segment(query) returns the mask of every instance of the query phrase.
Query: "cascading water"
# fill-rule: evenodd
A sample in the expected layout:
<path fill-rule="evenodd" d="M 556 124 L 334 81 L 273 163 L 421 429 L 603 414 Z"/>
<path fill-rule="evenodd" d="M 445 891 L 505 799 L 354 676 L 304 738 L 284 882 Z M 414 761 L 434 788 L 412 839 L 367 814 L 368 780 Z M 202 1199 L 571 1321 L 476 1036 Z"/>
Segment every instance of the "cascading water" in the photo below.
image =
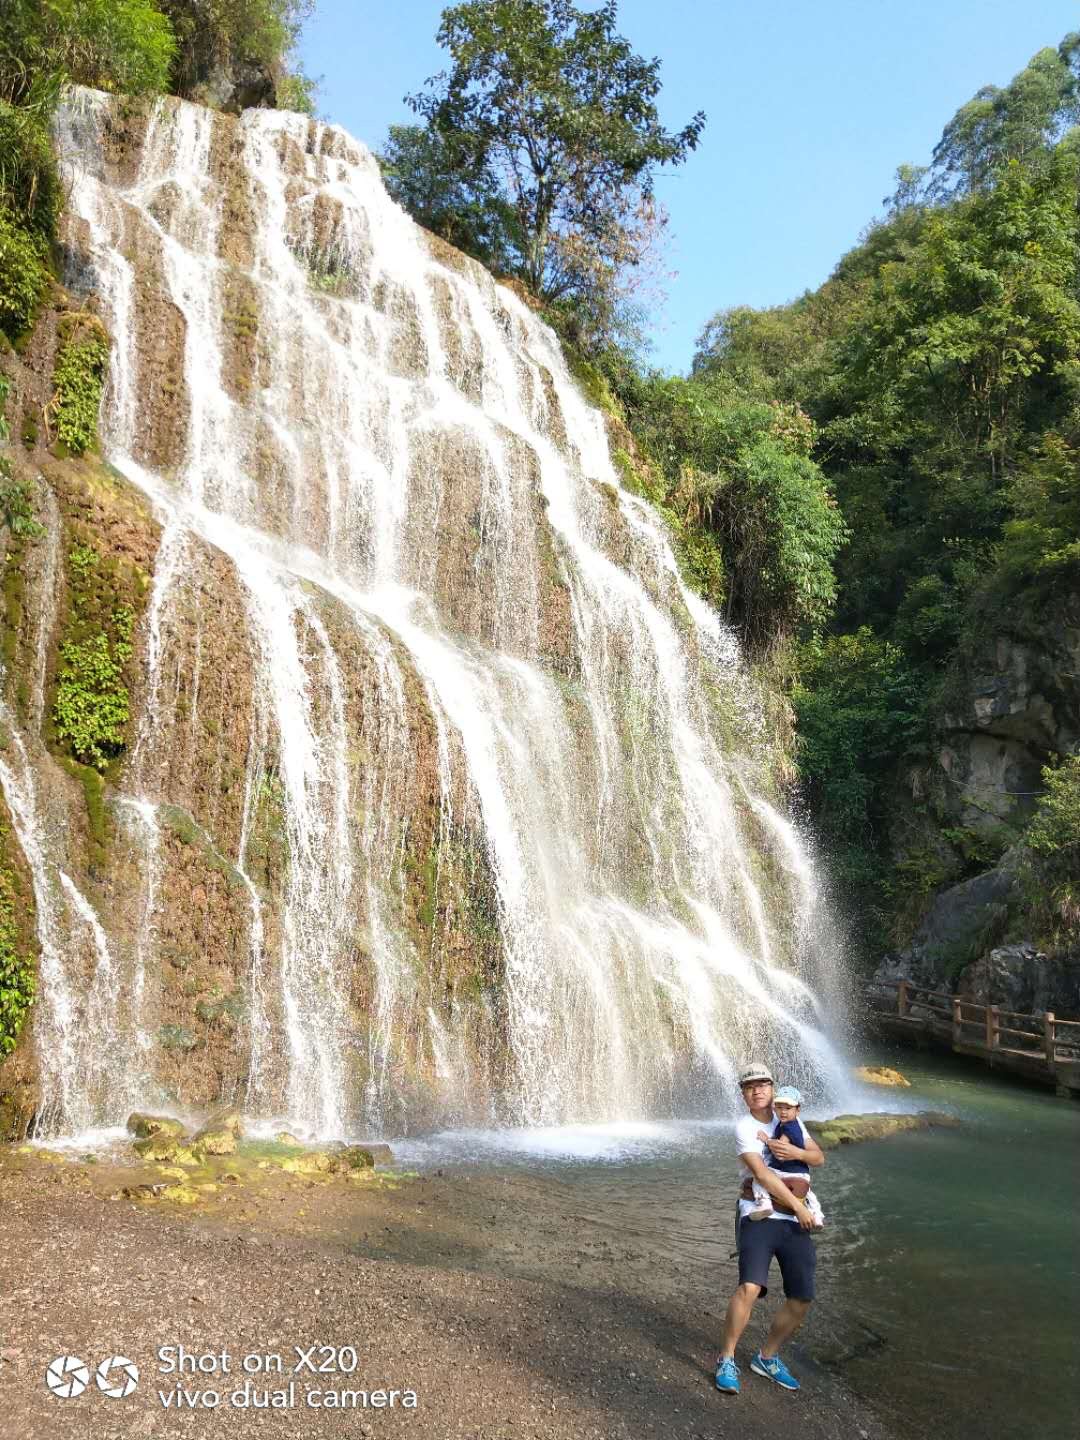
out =
<path fill-rule="evenodd" d="M 764 1054 L 817 1096 L 840 1098 L 845 1068 L 814 1001 L 833 963 L 805 914 L 821 903 L 796 832 L 768 801 L 752 748 L 724 736 L 753 729 L 756 705 L 733 638 L 681 581 L 662 525 L 617 479 L 601 416 L 580 398 L 552 332 L 476 265 L 433 245 L 385 196 L 373 158 L 339 130 L 281 112 L 247 111 L 238 122 L 175 100 L 158 101 L 127 174 L 106 163 L 107 98 L 80 91 L 58 124 L 81 253 L 80 283 L 95 290 L 115 343 L 101 429 L 109 460 L 146 494 L 163 529 L 144 628 L 145 695 L 133 752 L 122 782 L 154 867 L 160 807 L 185 806 L 209 835 L 212 821 L 180 769 L 198 721 L 209 651 L 200 629 L 211 572 L 235 588 L 251 685 L 242 743 L 243 815 L 236 834 L 211 836 L 232 866 L 247 907 L 246 1105 L 323 1137 L 457 1119 L 542 1124 L 721 1108 L 741 1057 Z M 67 1042 L 63 1004 L 97 1014 L 86 994 L 40 1007 L 36 1025 L 56 1125 L 123 1119 L 118 1101 L 89 1099 L 86 1059 Z M 122 958 L 104 932 L 94 942 L 147 1014 L 163 885 L 147 871 L 137 938 Z M 167 372 L 178 395 L 166 437 L 145 397 L 170 343 Z M 127 1104 L 150 1062 L 143 1046 L 117 1045 Z M 274 816 L 280 884 L 255 881 L 269 828 Z M 152 302 L 162 331 L 139 315 Z"/>

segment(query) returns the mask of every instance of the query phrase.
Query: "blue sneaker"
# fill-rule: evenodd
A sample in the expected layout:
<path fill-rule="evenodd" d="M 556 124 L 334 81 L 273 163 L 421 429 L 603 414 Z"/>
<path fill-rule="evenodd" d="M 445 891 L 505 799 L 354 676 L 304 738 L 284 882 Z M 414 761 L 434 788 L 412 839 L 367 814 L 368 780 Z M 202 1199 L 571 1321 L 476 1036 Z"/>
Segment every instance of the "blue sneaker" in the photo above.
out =
<path fill-rule="evenodd" d="M 800 1382 L 791 1374 L 778 1356 L 767 1360 L 760 1351 L 755 1354 L 750 1367 L 753 1372 L 774 1381 L 785 1389 L 793 1391 L 800 1389 Z"/>
<path fill-rule="evenodd" d="M 716 1388 L 722 1393 L 729 1393 L 736 1394 L 740 1392 L 739 1370 L 732 1358 L 724 1358 L 719 1363 L 716 1370 L 715 1379 Z"/>

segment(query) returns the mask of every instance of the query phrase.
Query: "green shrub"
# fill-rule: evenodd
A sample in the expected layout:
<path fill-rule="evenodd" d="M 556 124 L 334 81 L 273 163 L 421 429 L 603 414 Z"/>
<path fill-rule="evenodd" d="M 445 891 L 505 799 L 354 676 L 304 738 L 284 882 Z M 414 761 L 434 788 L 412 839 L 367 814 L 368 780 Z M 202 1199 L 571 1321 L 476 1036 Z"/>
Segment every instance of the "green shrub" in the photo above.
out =
<path fill-rule="evenodd" d="M 291 72 L 284 75 L 277 83 L 275 98 L 276 108 L 312 116 L 316 114 L 316 101 L 319 82 L 301 72 Z"/>
<path fill-rule="evenodd" d="M 110 337 L 95 316 L 82 312 L 62 319 L 59 329 L 60 340 L 54 373 L 57 436 L 72 454 L 79 455 L 96 444 L 98 414 L 110 347 Z"/>
<path fill-rule="evenodd" d="M 21 107 L 47 113 L 55 104 L 64 84 L 75 83 L 130 94 L 164 90 L 177 46 L 170 25 L 154 0 L 5 0 L 0 20 L 0 98 Z"/>
<path fill-rule="evenodd" d="M 0 206 L 6 209 L 16 224 L 44 242 L 52 241 L 63 200 L 62 187 L 52 142 L 46 125 L 38 114 L 0 101 Z"/>
<path fill-rule="evenodd" d="M 1042 776 L 1046 786 L 1024 838 L 1033 858 L 1033 909 L 1036 922 L 1046 926 L 1048 943 L 1066 945 L 1080 942 L 1080 755 L 1073 755 L 1043 769 Z"/>
<path fill-rule="evenodd" d="M 798 726 L 798 760 L 809 799 L 844 897 L 859 914 L 860 926 L 872 949 L 888 943 L 884 913 L 890 908 L 889 871 L 884 862 L 890 787 L 899 762 L 920 737 L 925 721 L 925 683 L 896 646 L 864 627 L 852 634 L 829 636 L 803 647 L 799 678 L 792 695 Z M 905 891 L 932 889 L 943 877 L 938 856 L 911 857 L 898 876 Z"/>
<path fill-rule="evenodd" d="M 1008 492 L 1012 517 L 1004 523 L 1001 553 L 1002 570 L 1012 586 L 1060 584 L 1080 576 L 1080 451 L 1057 433 L 1045 434 L 1037 448 L 1019 467 Z"/>
<path fill-rule="evenodd" d="M 30 329 L 36 315 L 48 280 L 48 272 L 44 261 L 41 244 L 30 231 L 21 228 L 15 223 L 11 212 L 0 205 L 0 329 L 12 342 Z"/>
<path fill-rule="evenodd" d="M 14 477 L 9 461 L 0 457 L 0 523 L 6 526 L 13 536 L 31 539 L 39 538 L 45 531 L 35 519 L 30 501 L 30 488 L 28 482 Z"/>
<path fill-rule="evenodd" d="M 1047 766 L 1042 772 L 1046 790 L 1040 799 L 1026 836 L 1027 844 L 1040 855 L 1059 859 L 1080 876 L 1080 754 L 1064 758 L 1057 766 Z"/>
<path fill-rule="evenodd" d="M 16 922 L 16 895 L 14 877 L 8 869 L 0 869 L 0 1059 L 13 1050 L 34 998 L 35 982 L 32 958 L 23 952 Z M 0 840 L 6 836 L 6 828 L 0 827 Z"/>
<path fill-rule="evenodd" d="M 60 647 L 60 664 L 52 713 L 56 738 L 77 762 L 100 772 L 123 751 L 130 714 L 129 692 L 124 681 L 124 667 L 132 652 L 133 613 L 126 605 L 116 605 L 110 610 L 106 599 L 110 586 L 99 578 L 100 557 L 90 545 L 76 544 L 68 555 L 68 577 L 72 595 L 71 620 Z"/>
<path fill-rule="evenodd" d="M 766 651 L 796 632 L 819 628 L 827 618 L 835 598 L 834 559 L 848 533 L 824 476 L 809 454 L 814 429 L 797 406 L 758 401 L 741 394 L 728 382 L 706 374 L 689 380 L 657 374 L 639 375 L 621 365 L 603 379 L 613 378 L 634 437 L 664 478 L 659 493 L 650 495 L 680 538 L 688 573 L 696 583 L 706 579 L 705 595 L 719 606 L 755 651 Z"/>
<path fill-rule="evenodd" d="M 120 653 L 103 633 L 83 642 L 64 644 L 61 648 L 62 666 L 57 688 L 54 714 L 57 734 L 69 744 L 73 754 L 83 763 L 101 768 L 122 749 L 125 741 L 125 729 L 130 716 L 128 691 L 122 682 L 123 662 L 127 655 Z"/>

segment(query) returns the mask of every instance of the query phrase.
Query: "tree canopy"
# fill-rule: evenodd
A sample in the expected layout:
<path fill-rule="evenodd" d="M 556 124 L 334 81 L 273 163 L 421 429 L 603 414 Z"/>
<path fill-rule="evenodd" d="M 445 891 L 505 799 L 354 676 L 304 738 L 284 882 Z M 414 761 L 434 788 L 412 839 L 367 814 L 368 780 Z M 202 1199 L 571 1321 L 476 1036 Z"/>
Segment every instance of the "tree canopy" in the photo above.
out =
<path fill-rule="evenodd" d="M 1001 168 L 1011 162 L 1031 165 L 1063 143 L 1076 144 L 1080 117 L 1080 31 L 1067 35 L 1056 49 L 1048 46 L 1036 53 L 1006 87 L 986 86 L 958 110 L 946 126 L 928 167 L 902 166 L 898 172 L 898 188 L 892 199 L 894 206 L 924 199 L 941 202 L 993 186 Z"/>
<path fill-rule="evenodd" d="M 959 682 L 997 626 L 1037 635 L 1045 610 L 1080 585 L 1080 216 L 1078 212 L 1080 35 L 1070 35 L 1055 49 L 1041 50 L 1006 88 L 982 90 L 950 120 L 927 168 L 905 167 L 891 207 L 820 288 L 783 307 L 722 310 L 707 323 L 699 341 L 692 377 L 765 402 L 799 406 L 814 423 L 813 459 L 837 500 L 849 541 L 835 556 L 836 604 L 823 633 L 804 635 L 795 664 L 802 775 L 829 849 L 874 949 L 890 944 L 889 919 L 904 912 L 904 892 L 972 874 L 1020 832 L 1003 826 L 997 840 L 951 832 L 919 859 L 895 851 L 900 778 L 934 755 Z"/>
<path fill-rule="evenodd" d="M 594 11 L 580 10 L 566 0 L 469 0 L 444 10 L 437 36 L 453 63 L 407 101 L 427 125 L 428 149 L 413 137 L 407 150 L 392 136 L 390 184 L 403 201 L 435 189 L 439 184 L 430 167 L 466 186 L 465 212 L 483 210 L 481 234 L 495 222 L 499 237 L 488 246 L 543 301 L 610 307 L 619 278 L 643 263 L 663 222 L 653 200 L 653 179 L 659 167 L 681 164 L 698 143 L 706 118 L 699 112 L 679 131 L 667 131 L 659 116 L 660 60 L 642 58 L 617 31 L 617 4 L 610 0 Z"/>

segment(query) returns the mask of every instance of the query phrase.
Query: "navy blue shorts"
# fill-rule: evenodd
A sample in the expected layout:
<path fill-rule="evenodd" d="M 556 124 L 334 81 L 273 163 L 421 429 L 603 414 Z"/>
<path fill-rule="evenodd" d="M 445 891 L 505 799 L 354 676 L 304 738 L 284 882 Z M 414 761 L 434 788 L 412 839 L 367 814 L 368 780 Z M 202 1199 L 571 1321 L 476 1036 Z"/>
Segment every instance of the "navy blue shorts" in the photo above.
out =
<path fill-rule="evenodd" d="M 816 1247 L 810 1233 L 791 1221 L 772 1218 L 758 1221 L 742 1218 L 739 1231 L 739 1282 L 760 1285 L 762 1295 L 766 1295 L 769 1269 L 773 1256 L 777 1259 L 783 1281 L 785 1297 L 809 1301 L 815 1296 Z"/>

